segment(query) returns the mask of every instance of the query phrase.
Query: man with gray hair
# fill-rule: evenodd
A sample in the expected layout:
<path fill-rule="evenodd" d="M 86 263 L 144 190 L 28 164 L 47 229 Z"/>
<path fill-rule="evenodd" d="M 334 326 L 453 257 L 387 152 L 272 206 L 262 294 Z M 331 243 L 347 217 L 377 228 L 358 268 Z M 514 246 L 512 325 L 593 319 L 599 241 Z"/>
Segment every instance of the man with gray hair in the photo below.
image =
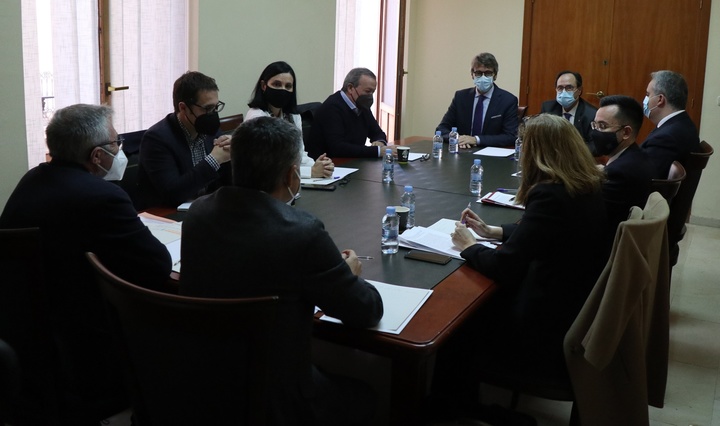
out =
<path fill-rule="evenodd" d="M 676 72 L 664 70 L 651 73 L 651 80 L 647 86 L 645 98 L 643 102 L 643 112 L 657 127 L 649 134 L 641 146 L 653 164 L 655 169 L 653 177 L 657 179 L 666 179 L 672 162 L 677 160 L 684 165 L 689 154 L 700 150 L 698 130 L 685 109 L 688 96 L 688 86 L 682 75 Z"/>
<path fill-rule="evenodd" d="M 308 153 L 314 159 L 325 152 L 330 158 L 355 157 L 377 158 L 382 156 L 385 152 L 387 141 L 387 135 L 380 127 L 372 113 L 373 95 L 377 86 L 377 80 L 375 74 L 367 68 L 353 68 L 345 78 L 342 89 L 329 96 L 315 112 L 311 129 L 311 139 L 308 145 Z M 395 146 L 389 148 L 395 152 Z"/>
<path fill-rule="evenodd" d="M 127 193 L 117 185 L 107 181 L 121 179 L 126 161 L 121 147 L 122 141 L 112 124 L 112 109 L 107 106 L 77 104 L 60 109 L 55 112 L 46 129 L 47 144 L 52 160 L 28 171 L 10 196 L 0 218 L 0 228 L 22 228 L 39 227 L 44 256 L 36 261 L 43 270 L 45 284 L 42 295 L 49 303 L 48 314 L 53 326 L 51 331 L 60 360 L 62 383 L 45 383 L 49 386 L 59 385 L 67 396 L 82 405 L 84 420 L 97 422 L 128 407 L 121 375 L 122 369 L 116 356 L 101 295 L 85 253 L 94 252 L 108 269 L 125 280 L 147 287 L 160 286 L 168 279 L 171 271 L 171 258 L 165 246 L 156 239 L 141 221 Z M 110 407 L 116 411 L 101 413 L 98 407 Z M 88 424 L 76 418 L 71 424 Z M 24 324 L 6 324 L 2 326 L 20 327 Z"/>

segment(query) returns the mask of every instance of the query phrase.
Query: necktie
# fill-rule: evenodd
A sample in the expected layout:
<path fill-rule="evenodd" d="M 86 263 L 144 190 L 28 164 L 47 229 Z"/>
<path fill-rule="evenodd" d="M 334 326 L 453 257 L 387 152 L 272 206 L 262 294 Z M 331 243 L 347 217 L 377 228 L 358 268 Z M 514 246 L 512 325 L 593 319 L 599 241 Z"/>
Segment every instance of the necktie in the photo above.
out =
<path fill-rule="evenodd" d="M 484 101 L 485 97 L 484 95 L 480 95 L 477 102 L 474 115 L 471 134 L 474 136 L 478 136 L 481 135 L 483 122 L 483 113 Z"/>
<path fill-rule="evenodd" d="M 563 114 L 565 118 L 566 118 L 569 122 L 572 115 L 569 113 L 565 113 Z"/>

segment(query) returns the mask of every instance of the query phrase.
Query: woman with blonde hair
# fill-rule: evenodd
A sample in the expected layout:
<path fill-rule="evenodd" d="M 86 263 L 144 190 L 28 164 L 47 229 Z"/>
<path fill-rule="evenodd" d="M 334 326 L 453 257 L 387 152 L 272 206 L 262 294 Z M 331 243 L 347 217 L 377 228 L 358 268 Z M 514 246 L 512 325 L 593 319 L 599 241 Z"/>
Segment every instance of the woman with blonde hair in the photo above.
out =
<path fill-rule="evenodd" d="M 456 390 L 473 365 L 485 362 L 509 365 L 521 372 L 525 369 L 566 375 L 562 345 L 564 336 L 580 310 L 608 259 L 612 240 L 609 236 L 606 211 L 601 191 L 602 174 L 578 131 L 564 118 L 546 113 L 526 119 L 520 126 L 519 135 L 523 139 L 522 176 L 516 200 L 525 206 L 525 212 L 518 223 L 493 226 L 485 224 L 472 209 L 464 209 L 452 235 L 453 244 L 462 249 L 461 255 L 470 266 L 496 282 L 497 290 L 493 297 L 478 313 L 476 322 L 471 322 L 443 354 L 441 349 L 438 361 L 438 379 Z M 468 228 L 485 237 L 496 238 L 503 243 L 497 250 L 478 244 Z"/>

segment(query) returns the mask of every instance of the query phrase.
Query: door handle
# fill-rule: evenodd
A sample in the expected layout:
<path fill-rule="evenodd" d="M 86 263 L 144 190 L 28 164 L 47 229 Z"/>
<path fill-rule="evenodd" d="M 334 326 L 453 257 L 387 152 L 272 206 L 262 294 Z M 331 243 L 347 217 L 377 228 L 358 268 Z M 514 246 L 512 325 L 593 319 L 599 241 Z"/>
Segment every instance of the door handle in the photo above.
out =
<path fill-rule="evenodd" d="M 106 83 L 105 86 L 106 91 L 106 95 L 109 96 L 113 93 L 111 92 L 117 91 L 128 90 L 130 86 L 113 86 L 109 83 Z"/>
<path fill-rule="evenodd" d="M 589 93 L 589 94 L 597 97 L 598 98 L 603 98 L 605 95 L 605 93 L 601 90 L 594 93 Z"/>

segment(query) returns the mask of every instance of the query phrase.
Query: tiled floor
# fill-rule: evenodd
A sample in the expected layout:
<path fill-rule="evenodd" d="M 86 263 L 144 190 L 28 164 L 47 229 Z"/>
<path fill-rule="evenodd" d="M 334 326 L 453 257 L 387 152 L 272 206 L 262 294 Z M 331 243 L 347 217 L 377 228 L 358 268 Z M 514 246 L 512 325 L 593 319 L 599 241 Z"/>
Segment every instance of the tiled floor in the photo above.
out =
<path fill-rule="evenodd" d="M 650 408 L 651 426 L 720 426 L 720 228 L 688 225 L 688 231 L 681 245 L 679 263 L 674 267 L 671 288 L 670 362 L 664 409 Z M 518 409 L 535 417 L 539 426 L 564 426 L 568 424 L 571 404 L 523 397 Z M 493 390 L 492 397 L 505 397 L 504 402 L 509 401 L 506 394 Z"/>
<path fill-rule="evenodd" d="M 681 245 L 680 258 L 673 271 L 671 295 L 670 361 L 664 409 L 650 408 L 651 426 L 720 426 L 720 330 L 720 228 L 716 228 L 688 225 L 688 231 Z M 564 426 L 568 424 L 571 404 L 522 396 L 518 410 L 536 417 L 539 426 Z M 485 387 L 483 391 L 484 403 L 496 402 L 506 406 L 509 401 L 509 392 Z M 112 425 L 124 426 L 129 424 L 127 412 L 113 420 Z M 376 366 L 371 370 L 376 373 L 380 370 L 387 372 L 388 365 L 378 368 L 377 362 L 372 362 Z M 469 421 L 451 424 L 482 425 L 482 423 Z"/>

